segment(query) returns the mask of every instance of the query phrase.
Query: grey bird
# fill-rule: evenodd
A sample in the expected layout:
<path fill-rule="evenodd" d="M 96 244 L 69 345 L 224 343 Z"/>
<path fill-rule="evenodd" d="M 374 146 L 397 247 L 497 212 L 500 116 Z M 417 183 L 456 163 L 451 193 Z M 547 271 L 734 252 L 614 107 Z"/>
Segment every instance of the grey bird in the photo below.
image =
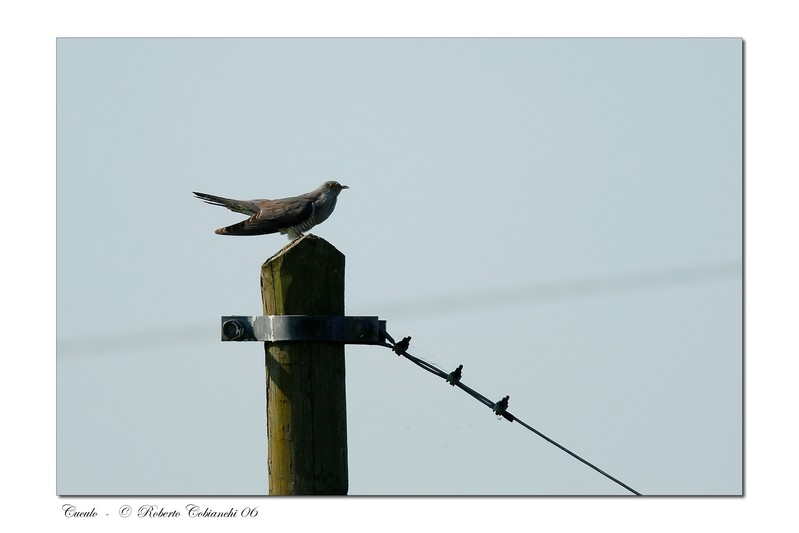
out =
<path fill-rule="evenodd" d="M 339 193 L 349 187 L 334 181 L 327 181 L 313 191 L 294 197 L 278 199 L 235 200 L 197 192 L 192 193 L 198 198 L 209 204 L 223 206 L 232 211 L 250 216 L 247 220 L 218 229 L 214 233 L 224 235 L 260 235 L 276 233 L 286 234 L 291 241 L 303 236 L 304 232 L 325 221 L 333 213 Z"/>

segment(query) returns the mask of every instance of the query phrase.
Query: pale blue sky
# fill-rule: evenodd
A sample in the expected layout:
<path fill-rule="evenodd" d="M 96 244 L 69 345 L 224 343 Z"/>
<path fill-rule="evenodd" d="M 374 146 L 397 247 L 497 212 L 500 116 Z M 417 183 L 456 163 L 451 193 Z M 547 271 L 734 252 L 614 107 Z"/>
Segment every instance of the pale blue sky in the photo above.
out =
<path fill-rule="evenodd" d="M 193 199 L 191 190 L 244 199 L 293 195 L 333 178 L 348 185 L 332 218 L 312 231 L 346 254 L 347 314 L 381 315 L 394 337 L 413 335 L 413 352 L 449 369 L 464 363 L 464 382 L 490 397 L 511 396 L 511 412 L 644 494 L 739 494 L 741 490 L 742 43 L 740 39 L 289 39 L 237 40 L 62 39 L 58 41 L 57 133 L 58 491 L 62 494 L 266 494 L 263 350 L 258 344 L 222 344 L 218 339 L 219 315 L 260 314 L 259 267 L 287 241 L 279 236 L 240 238 L 213 235 L 213 229 L 238 221 L 240 216 Z M 497 419 L 481 405 L 384 349 L 349 346 L 347 358 L 350 494 L 624 494 L 624 490 L 522 428 Z"/>

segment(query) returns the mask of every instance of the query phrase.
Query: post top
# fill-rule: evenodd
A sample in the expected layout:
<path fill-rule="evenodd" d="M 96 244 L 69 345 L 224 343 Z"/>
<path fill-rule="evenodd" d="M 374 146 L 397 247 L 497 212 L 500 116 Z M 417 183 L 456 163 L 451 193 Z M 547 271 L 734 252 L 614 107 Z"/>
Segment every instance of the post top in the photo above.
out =
<path fill-rule="evenodd" d="M 267 260 L 265 264 L 273 261 L 283 256 L 304 252 L 317 253 L 334 253 L 342 255 L 340 251 L 324 239 L 310 233 L 290 242 Z"/>

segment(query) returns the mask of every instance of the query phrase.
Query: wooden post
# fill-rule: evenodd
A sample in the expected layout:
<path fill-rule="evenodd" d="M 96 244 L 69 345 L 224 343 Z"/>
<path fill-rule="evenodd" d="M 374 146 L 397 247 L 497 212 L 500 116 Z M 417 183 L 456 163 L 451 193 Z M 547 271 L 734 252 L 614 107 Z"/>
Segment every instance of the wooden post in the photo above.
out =
<path fill-rule="evenodd" d="M 266 344 L 266 389 L 269 489 L 270 495 L 345 495 L 348 489 L 344 345 L 335 343 L 282 342 Z M 344 256 L 325 240 L 312 235 L 307 235 L 290 244 L 262 265 L 261 280 L 264 315 L 344 315 Z"/>

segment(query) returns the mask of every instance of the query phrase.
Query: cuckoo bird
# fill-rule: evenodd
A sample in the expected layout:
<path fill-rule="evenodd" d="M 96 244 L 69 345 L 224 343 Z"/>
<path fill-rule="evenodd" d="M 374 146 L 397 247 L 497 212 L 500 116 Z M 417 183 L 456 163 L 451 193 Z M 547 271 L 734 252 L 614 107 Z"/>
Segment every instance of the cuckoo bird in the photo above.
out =
<path fill-rule="evenodd" d="M 223 235 L 259 235 L 276 233 L 287 234 L 290 241 L 303 236 L 304 232 L 325 221 L 333 213 L 339 193 L 348 187 L 335 181 L 327 181 L 313 191 L 298 196 L 272 200 L 266 199 L 248 200 L 244 201 L 225 198 L 203 193 L 193 192 L 195 196 L 207 203 L 225 207 L 232 211 L 251 216 L 244 221 L 216 230 L 215 233 Z"/>

